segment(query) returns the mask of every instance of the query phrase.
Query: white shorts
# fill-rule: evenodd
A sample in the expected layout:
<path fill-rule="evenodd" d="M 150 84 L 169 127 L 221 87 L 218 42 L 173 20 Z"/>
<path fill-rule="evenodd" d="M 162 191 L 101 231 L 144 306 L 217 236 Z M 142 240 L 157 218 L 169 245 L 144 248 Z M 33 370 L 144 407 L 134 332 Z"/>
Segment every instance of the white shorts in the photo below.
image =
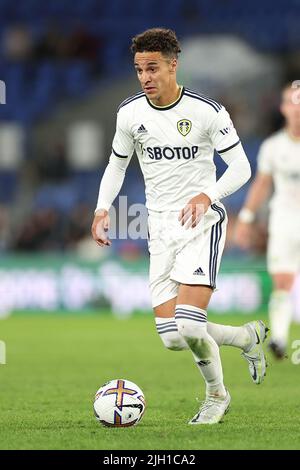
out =
<path fill-rule="evenodd" d="M 271 228 L 269 235 L 267 253 L 267 269 L 270 274 L 287 273 L 295 273 L 299 272 L 300 266 L 300 233 L 295 227 L 288 231 L 283 228 L 275 230 Z"/>
<path fill-rule="evenodd" d="M 215 289 L 216 285 L 216 277 L 218 272 L 226 238 L 227 215 L 224 206 L 219 202 L 211 206 L 201 221 L 195 228 L 185 229 L 178 220 L 179 212 L 159 212 L 149 211 L 149 238 L 148 243 L 150 255 L 150 286 L 153 308 L 177 296 L 179 284 L 207 285 Z"/>

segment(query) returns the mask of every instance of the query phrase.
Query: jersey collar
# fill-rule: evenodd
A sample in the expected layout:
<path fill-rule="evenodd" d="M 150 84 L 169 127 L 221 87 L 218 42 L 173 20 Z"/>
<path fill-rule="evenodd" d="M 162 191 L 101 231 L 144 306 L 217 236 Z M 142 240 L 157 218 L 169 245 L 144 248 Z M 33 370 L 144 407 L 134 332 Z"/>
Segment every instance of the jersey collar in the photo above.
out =
<path fill-rule="evenodd" d="M 184 93 L 184 88 L 182 85 L 180 88 L 180 93 L 178 98 L 172 103 L 168 105 L 164 106 L 158 106 L 153 103 L 146 97 L 148 104 L 153 108 L 157 110 L 163 111 L 168 110 L 176 106 L 180 101 L 181 100 Z"/>

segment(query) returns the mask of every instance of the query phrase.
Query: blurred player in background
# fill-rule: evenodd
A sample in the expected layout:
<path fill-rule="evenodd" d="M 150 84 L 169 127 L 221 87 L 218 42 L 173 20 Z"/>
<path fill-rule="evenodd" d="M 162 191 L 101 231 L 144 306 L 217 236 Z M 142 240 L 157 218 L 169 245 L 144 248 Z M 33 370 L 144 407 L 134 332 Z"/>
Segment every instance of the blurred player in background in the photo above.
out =
<path fill-rule="evenodd" d="M 271 335 L 269 346 L 275 357 L 281 358 L 285 357 L 292 314 L 291 290 L 297 273 L 300 267 L 300 103 L 300 92 L 291 83 L 283 88 L 280 109 L 285 119 L 285 127 L 268 138 L 262 144 L 258 156 L 258 163 L 257 174 L 251 186 L 244 206 L 239 215 L 236 230 L 236 240 L 240 247 L 246 249 L 251 246 L 252 223 L 257 212 L 269 196 L 273 185 L 274 189 L 270 203 L 269 232 L 267 255 L 267 267 L 273 281 L 273 288 L 269 304 L 269 312 Z"/>
<path fill-rule="evenodd" d="M 255 383 L 261 383 L 265 374 L 265 358 L 262 347 L 266 334 L 265 325 L 260 320 L 238 327 L 224 326 L 207 322 L 207 308 L 212 294 L 216 286 L 216 279 L 225 242 L 227 217 L 224 206 L 219 200 L 240 188 L 250 177 L 250 166 L 230 117 L 222 105 L 211 99 L 178 85 L 176 75 L 180 47 L 174 31 L 164 29 L 151 29 L 133 38 L 132 47 L 136 72 L 142 91 L 126 99 L 119 107 L 111 157 L 100 184 L 99 196 L 92 229 L 93 237 L 100 247 L 112 245 L 107 234 L 110 220 L 108 212 L 123 183 L 126 169 L 135 149 L 144 176 L 146 192 L 146 203 L 149 214 L 150 287 L 158 332 L 165 346 L 174 351 L 190 349 L 206 384 L 206 400 L 189 424 L 213 424 L 219 422 L 229 408 L 230 396 L 223 382 L 223 373 L 218 346 L 225 344 L 240 348 L 249 365 L 250 374 Z M 216 170 L 213 162 L 214 148 L 229 166 L 220 179 L 216 182 Z"/>

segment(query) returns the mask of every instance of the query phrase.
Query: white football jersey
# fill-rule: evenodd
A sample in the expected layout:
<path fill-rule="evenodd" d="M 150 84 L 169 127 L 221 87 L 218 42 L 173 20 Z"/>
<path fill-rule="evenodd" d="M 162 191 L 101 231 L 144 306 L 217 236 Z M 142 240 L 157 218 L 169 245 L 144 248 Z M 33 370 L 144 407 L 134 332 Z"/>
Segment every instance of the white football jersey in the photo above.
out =
<path fill-rule="evenodd" d="M 239 144 L 239 138 L 228 113 L 222 105 L 209 98 L 182 87 L 179 98 L 173 103 L 164 107 L 158 107 L 149 101 L 143 92 L 138 93 L 122 102 L 118 110 L 116 131 L 112 146 L 112 156 L 129 161 L 135 149 L 145 181 L 146 203 L 148 209 L 158 211 L 181 210 L 190 199 L 216 183 L 216 170 L 213 159 L 215 149 L 222 158 L 222 154 Z"/>
<path fill-rule="evenodd" d="M 278 223 L 280 223 L 280 218 L 290 216 L 293 220 L 298 219 L 300 222 L 300 141 L 291 138 L 285 129 L 282 129 L 265 140 L 261 146 L 258 156 L 258 171 L 262 173 L 272 175 L 274 186 L 274 191 L 270 203 L 271 213 L 271 217 L 276 217 Z"/>

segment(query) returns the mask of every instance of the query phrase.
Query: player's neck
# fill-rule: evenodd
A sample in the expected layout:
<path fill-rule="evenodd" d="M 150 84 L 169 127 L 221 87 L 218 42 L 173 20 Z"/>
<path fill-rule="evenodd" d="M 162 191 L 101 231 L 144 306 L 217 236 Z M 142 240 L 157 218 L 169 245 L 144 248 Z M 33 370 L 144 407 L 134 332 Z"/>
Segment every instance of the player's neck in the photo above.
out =
<path fill-rule="evenodd" d="M 163 107 L 171 105 L 176 102 L 179 98 L 182 90 L 182 87 L 175 83 L 173 87 L 169 89 L 167 93 L 162 96 L 161 96 L 156 99 L 151 100 L 151 101 L 154 105 L 159 107 Z"/>
<path fill-rule="evenodd" d="M 289 137 L 293 140 L 300 141 L 300 126 L 291 127 L 293 126 L 287 126 L 286 129 L 286 131 Z"/>

